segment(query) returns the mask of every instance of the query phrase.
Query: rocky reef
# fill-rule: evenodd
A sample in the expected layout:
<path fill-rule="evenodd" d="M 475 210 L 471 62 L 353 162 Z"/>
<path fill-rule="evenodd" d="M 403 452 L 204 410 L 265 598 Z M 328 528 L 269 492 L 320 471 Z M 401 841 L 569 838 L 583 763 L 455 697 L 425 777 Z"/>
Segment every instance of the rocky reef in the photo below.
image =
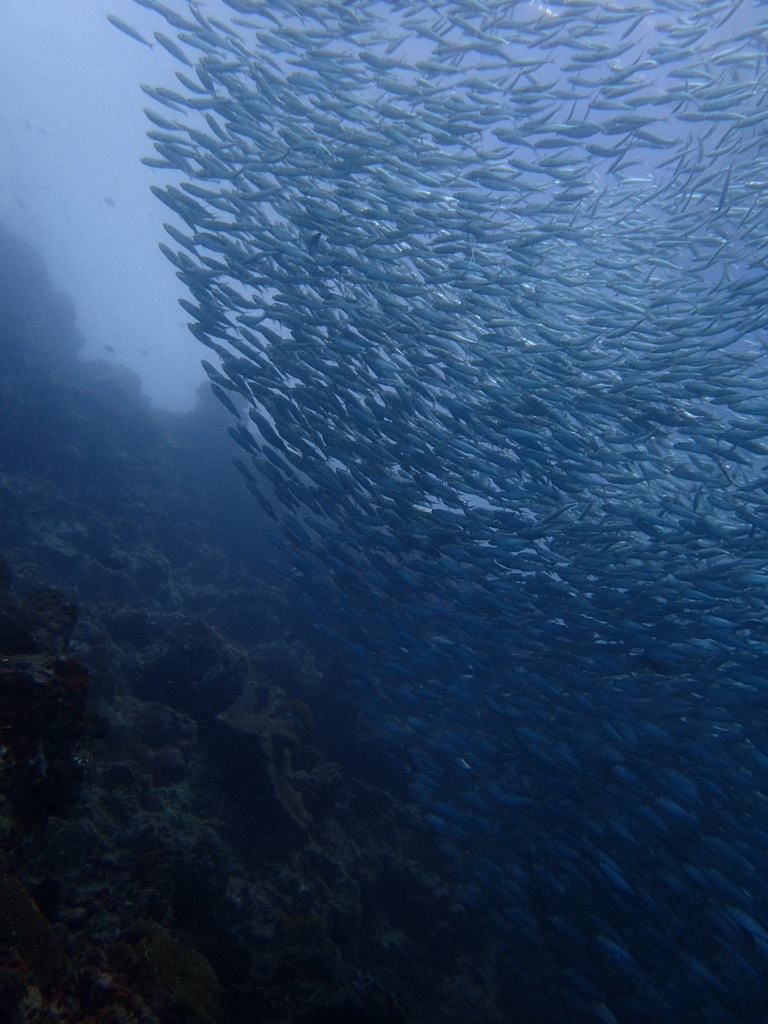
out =
<path fill-rule="evenodd" d="M 174 415 L 151 409 L 135 376 L 102 362 L 83 362 L 72 303 L 51 290 L 42 262 L 27 246 L 0 231 L 0 642 L 0 1019 L 15 1024 L 66 1021 L 79 1024 L 279 1024 L 490 1024 L 517 1019 L 514 994 L 505 990 L 482 920 L 441 875 L 441 853 L 410 803 L 399 767 L 390 763 L 356 705 L 341 652 L 307 616 L 298 581 L 287 578 L 263 533 L 263 516 L 240 481 L 217 403 L 203 394 L 194 413 Z"/>

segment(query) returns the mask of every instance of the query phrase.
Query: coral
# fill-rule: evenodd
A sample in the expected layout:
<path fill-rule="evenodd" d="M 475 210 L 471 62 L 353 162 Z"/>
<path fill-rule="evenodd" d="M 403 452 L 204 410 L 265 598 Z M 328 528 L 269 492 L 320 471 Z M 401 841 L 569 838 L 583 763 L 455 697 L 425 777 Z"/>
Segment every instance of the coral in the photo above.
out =
<path fill-rule="evenodd" d="M 197 1024 L 212 1024 L 219 1020 L 219 988 L 216 976 L 207 959 L 198 951 L 187 948 L 162 928 L 147 923 L 144 927 L 146 936 L 142 943 L 147 959 L 153 964 L 158 979 L 167 992 L 174 1012 L 179 1020 Z"/>
<path fill-rule="evenodd" d="M 315 718 L 311 708 L 303 701 L 294 697 L 278 703 L 275 709 L 278 713 L 287 713 L 295 716 L 309 732 L 314 732 L 316 727 Z"/>
<path fill-rule="evenodd" d="M 315 716 L 311 708 L 299 697 L 287 697 L 283 691 L 260 681 L 252 680 L 246 684 L 242 694 L 228 709 L 217 716 L 217 722 L 228 730 L 231 736 L 247 742 L 238 756 L 237 746 L 226 751 L 229 758 L 247 757 L 248 740 L 256 742 L 266 761 L 266 767 L 275 793 L 280 804 L 300 828 L 305 829 L 317 814 L 322 820 L 334 807 L 341 774 L 336 764 L 325 761 L 317 751 L 300 740 L 300 734 L 313 733 L 316 728 Z M 300 762 L 300 771 L 294 767 L 294 758 Z M 308 798 L 313 813 L 304 805 Z"/>
<path fill-rule="evenodd" d="M 291 754 L 287 746 L 282 746 L 282 753 L 277 753 L 275 747 L 275 736 L 271 736 L 271 742 L 270 771 L 276 794 L 283 806 L 299 826 L 303 828 L 308 825 L 310 818 L 304 806 L 303 799 L 299 791 L 292 786 L 289 780 L 291 776 L 290 758 Z M 269 748 L 265 748 L 266 753 Z"/>
<path fill-rule="evenodd" d="M 267 760 L 268 771 L 278 799 L 287 812 L 300 828 L 306 828 L 310 820 L 300 792 L 292 785 L 291 754 L 300 746 L 293 719 L 297 706 L 302 708 L 300 716 L 302 722 L 313 719 L 310 709 L 300 701 L 279 701 L 265 711 L 254 713 L 250 709 L 253 703 L 253 689 L 251 688 L 226 711 L 217 716 L 217 720 L 236 733 L 256 737 Z"/>

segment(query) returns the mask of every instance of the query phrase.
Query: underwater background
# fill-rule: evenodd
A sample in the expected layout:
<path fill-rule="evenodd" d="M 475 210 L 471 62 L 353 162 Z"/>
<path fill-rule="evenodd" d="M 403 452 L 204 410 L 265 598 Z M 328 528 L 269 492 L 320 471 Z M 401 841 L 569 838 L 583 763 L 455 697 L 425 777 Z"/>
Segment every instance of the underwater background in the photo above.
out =
<path fill-rule="evenodd" d="M 141 0 L 107 17 L 125 44 L 172 58 L 173 78 L 141 83 L 148 126 L 142 172 L 164 222 L 158 238 L 207 379 L 189 413 L 153 407 L 131 369 L 86 357 L 73 301 L 52 287 L 41 254 L 8 230 L 0 229 L 0 1019 L 25 1021 L 151 1022 L 725 1024 L 768 1022 L 768 684 L 768 517 L 767 5 L 747 0 L 525 3 L 224 0 L 219 4 Z"/>

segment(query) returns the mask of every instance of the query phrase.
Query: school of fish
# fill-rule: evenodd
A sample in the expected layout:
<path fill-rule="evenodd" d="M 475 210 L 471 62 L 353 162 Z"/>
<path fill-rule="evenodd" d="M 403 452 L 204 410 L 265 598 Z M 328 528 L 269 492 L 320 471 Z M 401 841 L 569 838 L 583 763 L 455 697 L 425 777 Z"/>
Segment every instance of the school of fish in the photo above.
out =
<path fill-rule="evenodd" d="M 216 18 L 198 3 L 135 0 L 159 16 L 154 40 L 179 62 L 176 87 L 145 85 L 158 198 L 172 211 L 161 247 L 175 267 L 213 391 L 231 413 L 239 467 L 323 625 L 348 650 L 363 706 L 402 767 L 465 907 L 484 909 L 524 1021 L 729 1024 L 768 1020 L 768 129 L 768 5 L 754 0 L 506 0 L 225 0 L 230 16 Z M 154 46 L 127 23 L 111 18 L 118 30 Z"/>

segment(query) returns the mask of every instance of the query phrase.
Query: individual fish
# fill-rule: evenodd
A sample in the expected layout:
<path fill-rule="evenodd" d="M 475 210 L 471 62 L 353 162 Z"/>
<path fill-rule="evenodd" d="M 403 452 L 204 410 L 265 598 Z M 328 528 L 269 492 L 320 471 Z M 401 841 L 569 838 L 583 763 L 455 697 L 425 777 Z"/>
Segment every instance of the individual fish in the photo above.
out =
<path fill-rule="evenodd" d="M 159 31 L 153 33 L 156 41 L 169 53 L 177 60 L 189 67 L 193 67 L 193 65 L 180 46 L 171 39 Z"/>
<path fill-rule="evenodd" d="M 115 15 L 107 13 L 107 18 L 110 22 L 114 26 L 127 36 L 138 42 L 142 43 L 150 48 L 153 48 L 153 44 L 149 42 L 133 27 Z"/>

